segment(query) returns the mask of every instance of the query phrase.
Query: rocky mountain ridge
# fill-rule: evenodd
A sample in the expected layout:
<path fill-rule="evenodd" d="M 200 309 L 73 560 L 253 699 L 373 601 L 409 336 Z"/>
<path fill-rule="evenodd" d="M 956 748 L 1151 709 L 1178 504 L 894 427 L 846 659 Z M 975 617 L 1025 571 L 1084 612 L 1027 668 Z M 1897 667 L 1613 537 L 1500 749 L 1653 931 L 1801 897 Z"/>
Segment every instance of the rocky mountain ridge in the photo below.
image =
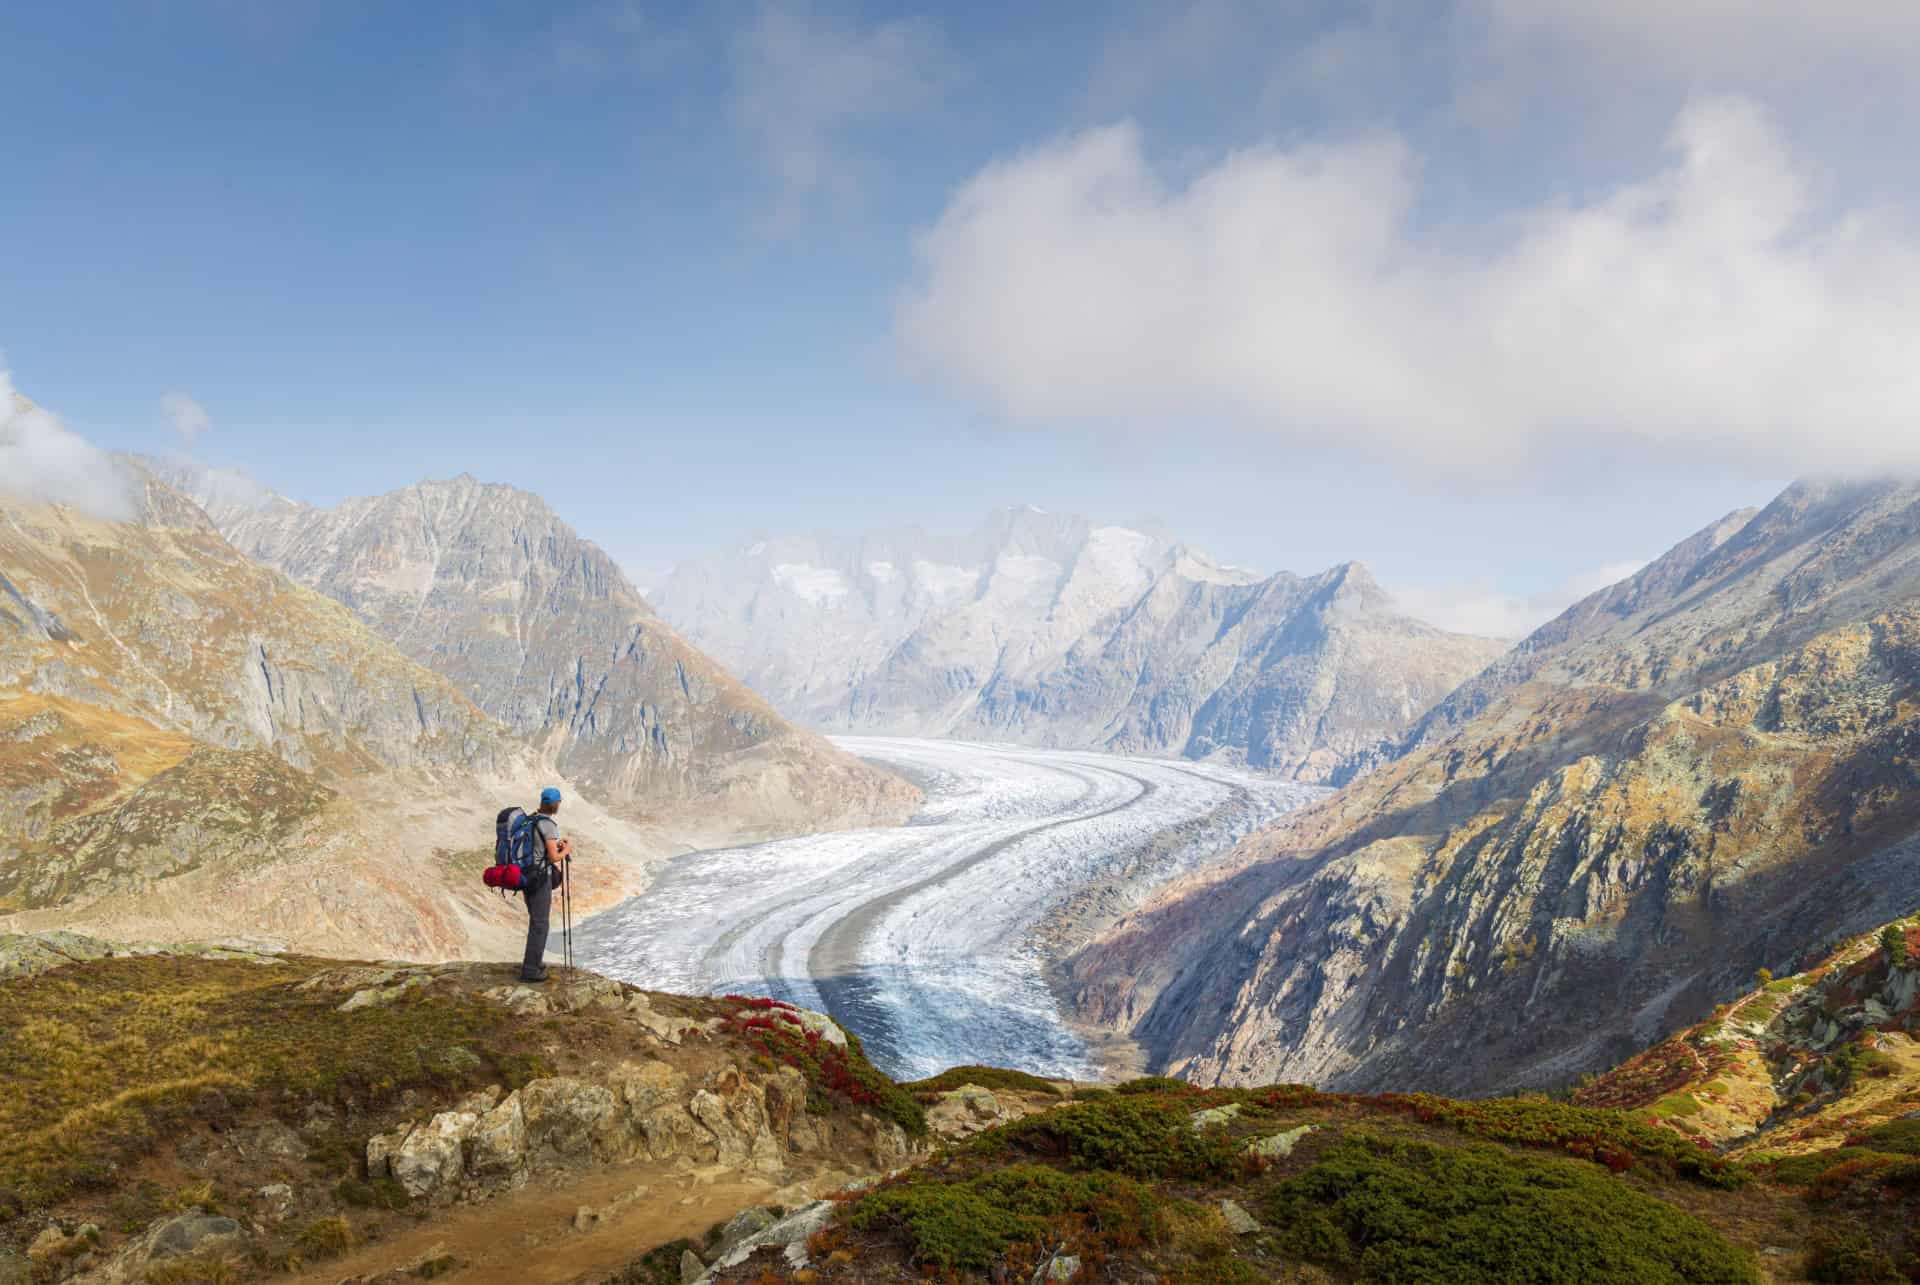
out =
<path fill-rule="evenodd" d="M 792 726 L 660 620 L 601 549 L 575 534 L 537 495 L 467 477 L 424 483 L 324 510 L 276 497 L 242 493 L 206 471 L 176 465 L 174 473 L 214 504 L 224 535 L 243 553 L 336 600 L 419 664 L 446 676 L 484 711 L 541 752 L 606 805 L 641 824 L 671 832 L 685 847 L 900 820 L 918 803 L 913 787 Z"/>
<path fill-rule="evenodd" d="M 1305 578 L 1226 567 L 1161 535 L 1028 508 L 997 511 L 978 531 L 953 539 L 906 531 L 851 536 L 768 537 L 737 552 L 675 567 L 649 593 L 658 610 L 775 704 L 807 725 L 835 731 L 942 736 L 1242 762 L 1308 783 L 1338 783 L 1362 768 L 1438 701 L 1505 649 L 1499 642 L 1450 634 L 1405 617 L 1358 563 Z"/>
<path fill-rule="evenodd" d="M 444 678 L 411 662 L 336 603 L 239 554 L 196 505 L 148 473 L 127 471 L 128 521 L 9 495 L 0 501 L 0 798 L 0 914 L 39 928 L 85 924 L 116 933 L 160 937 L 243 931 L 318 948 L 355 944 L 428 957 L 506 948 L 514 918 L 481 894 L 475 864 L 450 864 L 442 854 L 479 849 L 500 798 L 524 795 L 527 782 L 558 775 L 549 760 L 508 734 Z M 593 831 L 597 877 L 591 901 L 635 892 L 672 844 L 577 800 L 575 815 Z"/>
<path fill-rule="evenodd" d="M 1089 1018 L 1142 1039 L 1158 1064 L 1212 1083 L 1286 1078 L 1359 1087 L 1410 1085 L 1477 1092 L 1569 1081 L 1695 1020 L 1806 943 L 1864 930 L 1920 902 L 1920 485 L 1885 483 L 1800 483 L 1761 512 L 1730 515 L 1631 578 L 1573 607 L 1440 706 L 1407 737 L 1403 757 L 1244 844 L 1222 865 L 1173 887 L 1074 961 L 1070 989 Z"/>

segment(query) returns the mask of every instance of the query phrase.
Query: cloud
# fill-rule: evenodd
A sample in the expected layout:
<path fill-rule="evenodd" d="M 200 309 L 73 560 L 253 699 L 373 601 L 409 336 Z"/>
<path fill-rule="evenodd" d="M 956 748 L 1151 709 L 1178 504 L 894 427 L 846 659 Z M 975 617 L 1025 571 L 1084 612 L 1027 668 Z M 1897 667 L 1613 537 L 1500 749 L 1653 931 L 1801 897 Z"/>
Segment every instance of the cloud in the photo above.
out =
<path fill-rule="evenodd" d="M 1468 0 L 1463 13 L 1487 23 L 1496 44 L 1515 54 L 1514 46 L 1530 41 L 1564 43 L 1600 56 L 1628 55 L 1699 74 L 1713 72 L 1748 76 L 1797 75 L 1834 57 L 1882 63 L 1920 63 L 1920 6 L 1876 0 L 1695 0 L 1609 0 L 1601 5 L 1587 0 Z"/>
<path fill-rule="evenodd" d="M 136 508 L 124 474 L 109 456 L 63 426 L 56 418 L 16 393 L 10 372 L 0 367 L 0 489 L 30 500 L 69 505 L 112 521 L 132 521 Z"/>
<path fill-rule="evenodd" d="M 162 395 L 160 402 L 162 408 L 172 426 L 180 435 L 190 449 L 202 435 L 211 429 L 213 423 L 206 411 L 194 398 L 183 392 L 173 391 Z"/>
<path fill-rule="evenodd" d="M 1920 310 L 1920 245 L 1895 217 L 1868 209 L 1816 215 L 1803 178 L 1767 113 L 1741 97 L 1694 100 L 1673 122 L 1662 167 L 1589 200 L 1516 209 L 1488 226 L 1490 247 L 1469 252 L 1423 238 L 1417 226 L 1421 159 L 1396 135 L 1235 151 L 1182 185 L 1161 180 L 1131 124 L 1092 130 L 993 164 L 964 184 L 917 244 L 918 273 L 896 310 L 896 335 L 911 363 L 924 374 L 983 396 L 1016 421 L 1182 423 L 1203 415 L 1256 426 L 1298 443 L 1330 443 L 1465 475 L 1523 474 L 1550 461 L 1669 446 L 1743 468 L 1834 471 L 1920 465 Z"/>
<path fill-rule="evenodd" d="M 779 188 L 777 219 L 790 222 L 811 202 L 824 196 L 843 202 L 856 192 L 859 163 L 855 136 L 863 129 L 873 129 L 924 110 L 939 99 L 953 80 L 952 60 L 936 25 L 921 19 L 901 19 L 869 27 L 846 24 L 802 7 L 768 1 L 735 41 L 735 121 L 761 155 Z"/>
<path fill-rule="evenodd" d="M 1581 600 L 1638 572 L 1647 563 L 1639 561 L 1611 564 L 1583 572 L 1542 593 L 1516 596 L 1482 585 L 1398 586 L 1389 590 L 1405 614 L 1441 628 L 1457 632 L 1504 639 L 1521 639 Z"/>

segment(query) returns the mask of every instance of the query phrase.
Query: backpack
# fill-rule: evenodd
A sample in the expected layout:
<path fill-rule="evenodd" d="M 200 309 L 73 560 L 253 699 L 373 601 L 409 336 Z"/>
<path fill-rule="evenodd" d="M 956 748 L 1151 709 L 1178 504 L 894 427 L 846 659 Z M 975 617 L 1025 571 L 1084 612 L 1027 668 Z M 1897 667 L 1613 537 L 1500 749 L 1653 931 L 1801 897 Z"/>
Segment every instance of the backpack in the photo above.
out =
<path fill-rule="evenodd" d="M 485 885 L 505 893 L 534 890 L 545 871 L 546 862 L 543 845 L 539 844 L 535 818 L 516 805 L 500 810 L 496 818 L 495 864 L 482 874 Z"/>

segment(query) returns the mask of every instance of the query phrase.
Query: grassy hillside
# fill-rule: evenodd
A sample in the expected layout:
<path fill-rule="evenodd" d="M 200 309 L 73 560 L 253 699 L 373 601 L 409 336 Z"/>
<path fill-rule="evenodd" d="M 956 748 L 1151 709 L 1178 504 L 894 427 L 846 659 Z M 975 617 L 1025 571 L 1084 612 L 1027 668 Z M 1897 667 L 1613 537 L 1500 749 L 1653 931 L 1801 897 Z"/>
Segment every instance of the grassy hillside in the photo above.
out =
<path fill-rule="evenodd" d="M 0 1280 L 57 1281 L 111 1269 L 143 1283 L 460 1276 L 540 1243 L 559 1280 L 678 1281 L 682 1255 L 727 1243 L 718 1225 L 757 1201 L 777 1209 L 848 1185 L 797 1248 L 804 1267 L 770 1249 L 715 1271 L 712 1280 L 1020 1281 L 1078 1259 L 1078 1281 L 1744 1281 L 1920 1279 L 1920 1129 L 1909 1098 L 1873 1096 L 1877 1117 L 1850 1133 L 1836 1123 L 1866 1099 L 1839 1086 L 1765 1133 L 1767 1148 L 1689 1136 L 1684 1112 L 1512 1098 L 1465 1102 L 1418 1094 L 1331 1094 L 1300 1086 L 1203 1090 L 1166 1078 L 1077 1091 L 995 1068 L 961 1068 L 917 1085 L 895 1085 L 815 1020 L 764 1001 L 652 995 L 584 974 L 555 991 L 519 989 L 499 965 L 358 965 L 223 949 L 102 957 L 99 943 L 12 938 L 0 944 L 0 1094 Z M 987 1095 L 1033 1113 L 929 1151 L 927 1121 L 938 1103 Z M 1851 942 L 1807 982 L 1755 994 L 1854 993 L 1880 975 Z M 1581 1091 L 1582 1101 L 1674 1092 L 1637 1062 Z M 512 1118 L 511 1167 L 489 1170 L 490 1122 Z M 1816 1152 L 1790 1134 L 1818 1123 L 1822 1108 L 1835 1112 Z M 194 1238 L 192 1252 L 162 1253 L 170 1237 Z"/>

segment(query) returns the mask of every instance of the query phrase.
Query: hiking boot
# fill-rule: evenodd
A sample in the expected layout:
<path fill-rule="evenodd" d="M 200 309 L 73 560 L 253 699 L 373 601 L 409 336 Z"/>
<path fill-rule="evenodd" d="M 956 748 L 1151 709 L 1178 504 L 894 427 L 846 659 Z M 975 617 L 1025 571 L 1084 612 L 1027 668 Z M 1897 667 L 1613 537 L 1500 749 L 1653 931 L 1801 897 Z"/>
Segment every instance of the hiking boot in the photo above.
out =
<path fill-rule="evenodd" d="M 529 974 L 523 971 L 519 979 L 522 983 L 531 984 L 538 984 L 547 982 L 551 976 L 547 970 L 543 969 L 536 974 Z"/>

